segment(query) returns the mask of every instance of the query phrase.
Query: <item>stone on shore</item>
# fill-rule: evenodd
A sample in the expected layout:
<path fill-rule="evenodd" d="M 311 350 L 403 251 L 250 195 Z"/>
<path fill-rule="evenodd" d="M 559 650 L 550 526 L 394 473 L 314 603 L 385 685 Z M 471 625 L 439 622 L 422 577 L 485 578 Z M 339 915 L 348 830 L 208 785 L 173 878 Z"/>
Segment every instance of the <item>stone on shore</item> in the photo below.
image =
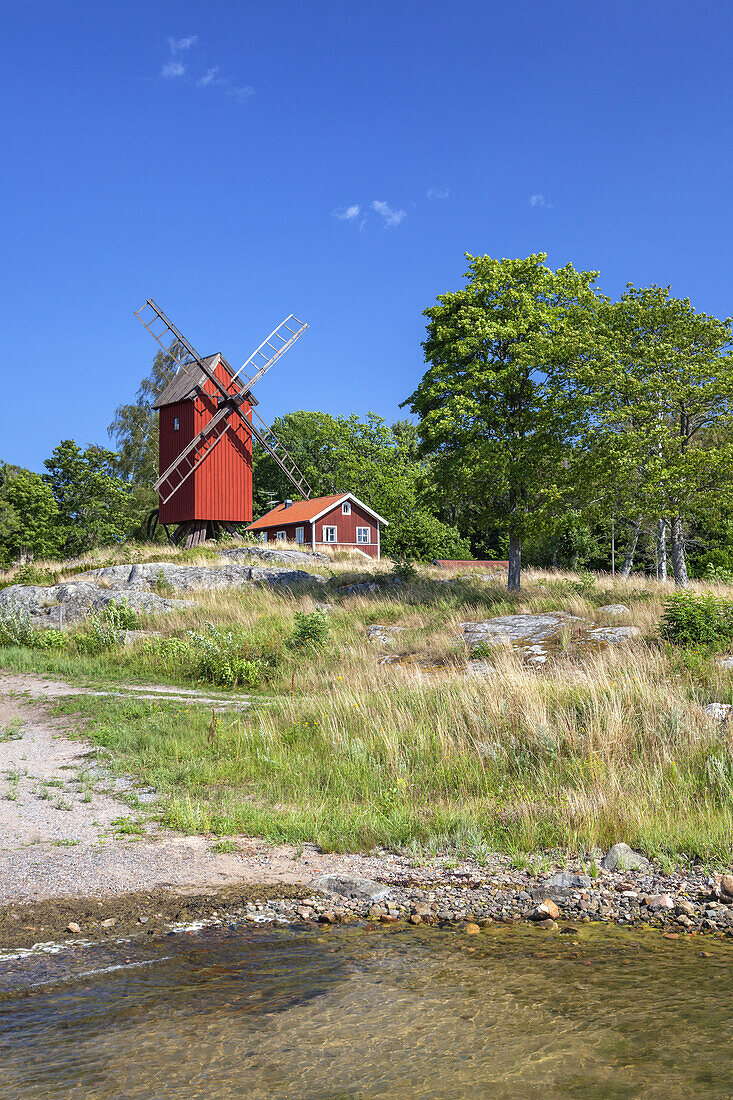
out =
<path fill-rule="evenodd" d="M 612 846 L 601 862 L 602 869 L 609 871 L 625 871 L 632 870 L 647 871 L 651 869 L 651 863 L 644 856 L 630 848 L 628 844 L 621 842 Z"/>
<path fill-rule="evenodd" d="M 544 921 L 549 919 L 555 921 L 560 915 L 560 911 L 557 905 L 549 898 L 545 898 L 535 909 L 529 918 L 534 921 Z"/>
<path fill-rule="evenodd" d="M 385 898 L 390 894 L 390 888 L 381 883 L 369 879 L 343 874 L 330 873 L 318 876 L 309 883 L 309 889 L 337 896 L 351 897 L 360 900 L 377 900 Z"/>
<path fill-rule="evenodd" d="M 730 720 L 733 709 L 733 705 L 718 702 L 714 702 L 707 705 L 703 708 L 706 715 L 714 721 L 723 722 Z"/>
<path fill-rule="evenodd" d="M 575 874 L 563 871 L 555 874 L 545 883 L 546 886 L 561 889 L 570 889 L 581 890 L 590 889 L 592 885 L 592 880 L 588 875 L 582 874 Z"/>

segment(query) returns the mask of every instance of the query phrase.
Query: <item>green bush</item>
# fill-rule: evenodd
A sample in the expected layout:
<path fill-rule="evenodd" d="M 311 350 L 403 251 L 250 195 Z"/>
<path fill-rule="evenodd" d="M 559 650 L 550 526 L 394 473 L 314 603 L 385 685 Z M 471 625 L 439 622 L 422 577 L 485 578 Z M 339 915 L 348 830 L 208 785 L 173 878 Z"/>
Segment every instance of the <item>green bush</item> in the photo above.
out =
<path fill-rule="evenodd" d="M 123 598 L 121 601 L 111 600 L 104 608 L 101 617 L 119 631 L 135 630 L 139 628 L 139 620 L 137 614 L 130 606 L 127 598 Z"/>
<path fill-rule="evenodd" d="M 92 656 L 105 652 L 122 644 L 122 630 L 102 614 L 97 613 L 90 616 L 83 627 L 73 635 L 76 646 L 80 653 Z"/>
<path fill-rule="evenodd" d="M 206 633 L 188 632 L 189 643 L 194 651 L 198 677 L 209 681 L 213 684 L 226 687 L 246 687 L 253 688 L 260 685 L 262 676 L 262 662 L 258 657 L 252 656 L 246 636 L 242 630 L 216 628 L 211 624 L 207 624 Z"/>
<path fill-rule="evenodd" d="M 290 639 L 290 645 L 295 648 L 309 647 L 314 648 L 323 646 L 328 638 L 330 626 L 328 616 L 322 611 L 307 612 L 295 612 L 295 624 Z"/>
<path fill-rule="evenodd" d="M 660 627 L 662 637 L 673 644 L 682 645 L 700 645 L 719 647 L 729 644 L 733 639 L 733 601 L 718 598 L 712 593 L 675 592 L 666 601 Z"/>
<path fill-rule="evenodd" d="M 445 524 L 429 513 L 417 510 L 411 514 L 400 518 L 384 531 L 382 539 L 382 554 L 399 561 L 431 562 L 436 559 L 467 560 L 472 558 L 470 543 L 460 535 L 456 528 Z"/>
<path fill-rule="evenodd" d="M 41 569 L 32 564 L 26 564 L 19 567 L 15 575 L 13 583 L 24 585 L 32 585 L 49 586 L 55 584 L 55 576 L 49 569 Z"/>
<path fill-rule="evenodd" d="M 24 646 L 29 648 L 45 650 L 58 650 L 67 648 L 69 641 L 69 636 L 57 630 L 48 628 L 36 628 L 32 623 L 28 615 L 19 610 L 0 608 L 0 646 Z"/>
<path fill-rule="evenodd" d="M 726 585 L 733 585 L 733 572 L 728 568 L 708 562 L 702 574 L 702 579 L 710 583 L 718 583 Z"/>

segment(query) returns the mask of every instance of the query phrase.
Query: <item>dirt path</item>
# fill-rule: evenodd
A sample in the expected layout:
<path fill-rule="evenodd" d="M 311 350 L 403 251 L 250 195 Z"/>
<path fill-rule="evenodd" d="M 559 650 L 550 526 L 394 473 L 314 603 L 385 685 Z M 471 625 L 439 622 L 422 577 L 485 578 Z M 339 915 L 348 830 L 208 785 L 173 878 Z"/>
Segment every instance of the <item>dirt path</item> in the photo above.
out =
<path fill-rule="evenodd" d="M 138 814 L 128 805 L 131 798 L 154 805 L 156 793 L 110 773 L 99 762 L 94 745 L 82 739 L 68 739 L 76 719 L 51 716 L 48 700 L 86 691 L 81 687 L 39 677 L 7 675 L 0 678 L 0 904 L 68 897 L 99 897 L 153 889 L 208 890 L 239 884 L 304 884 L 325 871 L 347 870 L 359 874 L 373 874 L 381 861 L 370 857 L 325 855 L 310 846 L 297 850 L 246 837 L 229 838 L 240 850 L 222 853 L 215 849 L 216 838 L 181 836 L 148 821 L 141 836 L 121 833 Z M 162 688 L 160 697 L 175 697 L 175 689 Z M 197 693 L 183 692 L 182 697 L 192 699 Z"/>
<path fill-rule="evenodd" d="M 80 694 L 104 697 L 152 700 L 185 701 L 221 709 L 241 709 L 249 707 L 254 699 L 244 695 L 215 695 L 191 689 L 168 685 L 116 682 L 107 689 L 101 690 L 82 683 L 67 682 L 33 674 L 0 672 L 0 697 L 11 695 L 20 695 L 36 699 L 46 700 Z"/>

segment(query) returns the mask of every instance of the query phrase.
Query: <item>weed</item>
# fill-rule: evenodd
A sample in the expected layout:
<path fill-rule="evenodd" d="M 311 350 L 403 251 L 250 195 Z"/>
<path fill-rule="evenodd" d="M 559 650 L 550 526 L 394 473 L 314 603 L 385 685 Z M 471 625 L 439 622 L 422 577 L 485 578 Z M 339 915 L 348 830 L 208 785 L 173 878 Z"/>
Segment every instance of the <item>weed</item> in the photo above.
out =
<path fill-rule="evenodd" d="M 322 611 L 317 610 L 312 612 L 295 612 L 295 624 L 290 639 L 290 645 L 295 648 L 302 648 L 307 647 L 313 649 L 322 647 L 328 639 L 330 627 L 328 616 Z"/>
<path fill-rule="evenodd" d="M 74 808 L 72 803 L 59 797 L 54 803 L 54 808 L 60 811 L 64 811 L 71 812 Z"/>
<path fill-rule="evenodd" d="M 135 821 L 131 818 L 122 816 L 113 820 L 111 824 L 113 828 L 118 835 L 130 835 L 135 836 L 144 834 L 144 827 L 139 821 Z"/>
<path fill-rule="evenodd" d="M 733 600 L 718 598 L 711 592 L 674 592 L 665 602 L 660 629 L 661 636 L 675 645 L 703 645 L 721 649 L 733 640 Z"/>
<path fill-rule="evenodd" d="M 213 844 L 213 850 L 220 854 L 229 853 L 234 853 L 242 850 L 239 844 L 231 840 L 222 840 Z"/>

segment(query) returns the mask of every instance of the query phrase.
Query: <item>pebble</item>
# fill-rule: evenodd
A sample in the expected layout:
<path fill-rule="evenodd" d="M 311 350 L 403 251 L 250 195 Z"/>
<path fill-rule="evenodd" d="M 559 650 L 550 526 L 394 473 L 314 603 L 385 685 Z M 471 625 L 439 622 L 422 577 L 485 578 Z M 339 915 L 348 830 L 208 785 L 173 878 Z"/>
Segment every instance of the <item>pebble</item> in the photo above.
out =
<path fill-rule="evenodd" d="M 67 926 L 67 931 L 73 934 L 80 934 L 81 930 L 80 926 L 75 922 L 71 921 Z"/>

